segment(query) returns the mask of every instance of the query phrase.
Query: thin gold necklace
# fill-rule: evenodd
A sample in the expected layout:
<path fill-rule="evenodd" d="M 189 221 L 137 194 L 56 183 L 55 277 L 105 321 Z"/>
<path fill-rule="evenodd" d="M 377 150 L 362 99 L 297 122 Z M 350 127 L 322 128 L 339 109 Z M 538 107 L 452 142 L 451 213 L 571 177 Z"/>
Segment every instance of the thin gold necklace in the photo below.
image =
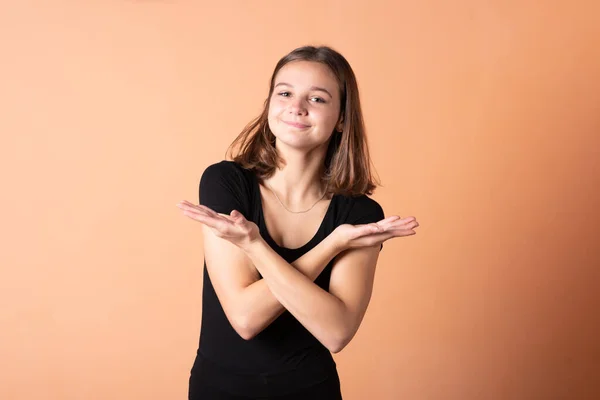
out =
<path fill-rule="evenodd" d="M 284 203 L 280 200 L 276 193 L 273 189 L 268 182 L 265 181 L 265 183 L 269 189 L 274 195 L 283 208 L 287 210 L 288 212 L 296 214 L 306 213 L 308 212 L 325 197 L 326 193 L 326 191 L 325 190 L 323 194 L 309 209 L 302 211 L 293 211 L 287 208 Z"/>

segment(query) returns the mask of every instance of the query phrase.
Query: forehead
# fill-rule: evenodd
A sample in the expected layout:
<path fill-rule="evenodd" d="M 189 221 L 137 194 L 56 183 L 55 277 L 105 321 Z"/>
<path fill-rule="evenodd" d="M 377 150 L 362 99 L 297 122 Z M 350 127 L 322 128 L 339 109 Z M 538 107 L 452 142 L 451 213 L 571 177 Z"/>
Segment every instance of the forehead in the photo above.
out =
<path fill-rule="evenodd" d="M 338 87 L 337 79 L 331 70 L 325 65 L 319 62 L 301 61 L 294 61 L 287 64 L 279 70 L 274 83 L 284 82 L 290 84 L 295 87 L 309 87 L 316 86 L 325 88 L 333 92 L 337 91 Z"/>

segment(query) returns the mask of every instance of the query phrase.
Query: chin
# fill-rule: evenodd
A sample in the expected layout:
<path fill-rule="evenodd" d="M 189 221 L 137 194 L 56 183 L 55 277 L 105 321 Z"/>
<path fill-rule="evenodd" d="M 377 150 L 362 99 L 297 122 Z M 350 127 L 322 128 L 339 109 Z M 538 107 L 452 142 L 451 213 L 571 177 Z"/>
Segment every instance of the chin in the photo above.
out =
<path fill-rule="evenodd" d="M 276 135 L 277 146 L 282 147 L 290 148 L 292 149 L 306 151 L 306 152 L 311 151 L 325 144 L 325 143 L 315 141 L 315 138 L 306 137 L 302 137 L 298 135 L 292 135 L 288 134 Z"/>
<path fill-rule="evenodd" d="M 300 149 L 310 147 L 311 143 L 308 141 L 298 137 L 290 137 L 290 135 L 276 135 L 276 140 L 279 144 L 284 146 L 289 147 Z"/>

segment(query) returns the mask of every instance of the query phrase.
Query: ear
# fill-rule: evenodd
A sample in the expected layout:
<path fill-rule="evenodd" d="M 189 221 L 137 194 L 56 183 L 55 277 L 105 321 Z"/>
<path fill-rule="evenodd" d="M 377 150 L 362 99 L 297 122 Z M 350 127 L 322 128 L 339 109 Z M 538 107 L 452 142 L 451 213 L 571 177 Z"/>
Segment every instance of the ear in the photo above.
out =
<path fill-rule="evenodd" d="M 344 117 L 345 116 L 341 115 L 339 120 L 337 124 L 335 129 L 337 132 L 341 132 L 343 131 L 343 127 Z"/>

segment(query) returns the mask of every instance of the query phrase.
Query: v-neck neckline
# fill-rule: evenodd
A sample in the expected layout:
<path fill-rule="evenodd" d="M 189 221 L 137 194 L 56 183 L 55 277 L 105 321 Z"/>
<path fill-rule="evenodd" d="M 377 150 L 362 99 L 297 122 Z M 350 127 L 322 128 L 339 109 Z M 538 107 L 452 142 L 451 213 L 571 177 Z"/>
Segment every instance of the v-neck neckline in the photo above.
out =
<path fill-rule="evenodd" d="M 290 248 L 279 245 L 273 238 L 270 233 L 264 217 L 264 212 L 259 180 L 257 176 L 253 174 L 256 193 L 256 199 L 258 206 L 259 216 L 259 223 L 264 228 L 263 230 L 265 238 L 273 247 L 285 252 L 300 252 L 312 245 L 316 241 L 323 230 L 324 230 L 326 221 L 333 208 L 333 203 L 337 195 L 335 193 L 331 198 L 326 211 L 322 219 L 318 228 L 309 241 L 297 248 Z"/>

